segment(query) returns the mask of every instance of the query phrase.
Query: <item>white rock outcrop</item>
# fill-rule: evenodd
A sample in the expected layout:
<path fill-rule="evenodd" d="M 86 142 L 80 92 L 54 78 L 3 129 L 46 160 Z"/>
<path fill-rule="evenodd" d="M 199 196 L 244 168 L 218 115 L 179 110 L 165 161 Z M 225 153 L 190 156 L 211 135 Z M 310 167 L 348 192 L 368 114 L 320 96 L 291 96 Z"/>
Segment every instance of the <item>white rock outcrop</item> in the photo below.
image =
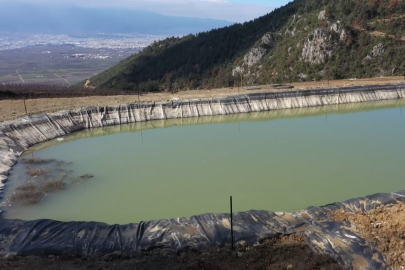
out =
<path fill-rule="evenodd" d="M 385 48 L 382 43 L 377 44 L 379 45 L 374 46 L 371 52 L 370 51 L 370 56 L 374 58 L 381 56 L 382 56 L 385 51 Z"/>
<path fill-rule="evenodd" d="M 232 75 L 237 77 L 241 74 L 248 75 L 252 66 L 259 64 L 261 59 L 268 53 L 268 50 L 274 47 L 274 40 L 270 33 L 266 33 L 268 34 L 263 35 L 259 42 L 244 56 L 243 60 L 243 64 L 236 66 L 232 71 Z"/>
<path fill-rule="evenodd" d="M 258 47 L 256 48 L 252 48 L 246 56 L 245 54 L 244 60 L 245 64 L 249 67 L 250 67 L 260 62 L 260 61 L 264 56 L 267 52 L 266 48 Z"/>
<path fill-rule="evenodd" d="M 319 64 L 324 63 L 327 58 L 331 56 L 334 50 L 336 49 L 337 45 L 331 42 L 332 40 L 332 34 L 328 31 L 322 28 L 318 28 L 314 30 L 314 31 L 311 37 L 310 37 L 305 41 L 303 46 L 301 59 L 305 62 L 308 62 L 312 64 Z"/>
<path fill-rule="evenodd" d="M 338 34 L 340 40 L 344 40 L 344 39 L 346 35 L 346 33 L 342 26 L 341 22 L 339 20 L 334 23 L 332 25 L 331 23 L 330 30 Z"/>
<path fill-rule="evenodd" d="M 326 16 L 326 10 L 322 10 L 318 15 L 318 20 L 326 20 L 327 19 Z"/>
<path fill-rule="evenodd" d="M 362 61 L 363 65 L 367 63 L 369 61 L 379 57 L 382 56 L 385 51 L 385 48 L 383 44 L 381 43 L 380 43 L 375 46 L 374 46 L 372 50 Z"/>

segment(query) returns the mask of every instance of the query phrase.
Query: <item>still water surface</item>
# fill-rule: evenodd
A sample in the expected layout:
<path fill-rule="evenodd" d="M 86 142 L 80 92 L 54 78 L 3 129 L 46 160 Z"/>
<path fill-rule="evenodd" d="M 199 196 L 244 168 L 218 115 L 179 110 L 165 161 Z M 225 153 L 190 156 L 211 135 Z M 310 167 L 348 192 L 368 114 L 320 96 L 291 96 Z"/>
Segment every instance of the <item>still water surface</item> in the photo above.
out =
<path fill-rule="evenodd" d="M 80 131 L 66 136 L 62 143 L 55 140 L 35 146 L 25 153 L 23 157 L 52 158 L 73 162 L 69 167 L 75 175 L 94 174 L 93 178 L 78 184 L 68 185 L 64 191 L 50 194 L 38 205 L 6 208 L 5 217 L 30 220 L 44 218 L 66 221 L 99 221 L 111 224 L 190 216 L 205 213 L 228 212 L 230 194 L 234 199 L 234 211 L 244 211 L 252 209 L 278 211 L 292 211 L 381 192 L 393 192 L 405 189 L 405 100 L 400 100 L 269 112 L 160 121 Z M 13 169 L 6 187 L 6 195 L 10 193 L 27 178 L 24 163 L 18 163 Z"/>

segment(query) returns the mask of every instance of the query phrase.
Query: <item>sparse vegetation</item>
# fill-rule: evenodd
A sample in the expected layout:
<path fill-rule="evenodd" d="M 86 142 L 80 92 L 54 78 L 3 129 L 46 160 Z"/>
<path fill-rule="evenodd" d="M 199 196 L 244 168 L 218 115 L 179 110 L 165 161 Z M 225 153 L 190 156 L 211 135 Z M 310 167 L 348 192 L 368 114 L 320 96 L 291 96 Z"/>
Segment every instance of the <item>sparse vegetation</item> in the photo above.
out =
<path fill-rule="evenodd" d="M 25 183 L 22 184 L 16 188 L 14 193 L 10 196 L 9 201 L 18 205 L 28 205 L 37 204 L 41 202 L 47 194 L 57 192 L 65 189 L 68 184 L 79 183 L 83 181 L 95 177 L 91 174 L 86 174 L 76 178 L 71 177 L 72 170 L 67 170 L 61 166 L 71 164 L 61 160 L 51 159 L 31 158 L 29 159 L 24 159 L 21 161 L 27 164 L 26 168 L 27 176 L 36 177 L 35 180 L 31 178 L 27 178 Z M 45 165 L 48 164 L 52 164 L 46 168 L 35 168 L 31 166 Z"/>
<path fill-rule="evenodd" d="M 44 191 L 48 193 L 51 192 L 55 192 L 61 190 L 63 190 L 65 187 L 65 182 L 64 184 L 63 180 L 49 180 L 44 183 L 44 188 L 43 186 Z"/>
<path fill-rule="evenodd" d="M 83 179 L 89 179 L 95 177 L 91 174 L 84 174 L 86 175 L 81 175 L 80 178 Z"/>
<path fill-rule="evenodd" d="M 23 162 L 27 164 L 34 165 L 47 164 L 51 163 L 55 161 L 55 159 L 47 159 L 35 158 L 31 158 L 29 159 L 22 159 Z"/>
<path fill-rule="evenodd" d="M 34 177 L 35 176 L 41 176 L 49 172 L 50 170 L 51 169 L 41 168 L 27 168 L 27 174 Z"/>
<path fill-rule="evenodd" d="M 17 188 L 14 194 L 13 193 L 10 199 L 11 201 L 16 203 L 25 205 L 36 204 L 40 202 L 44 198 L 46 194 L 42 191 L 36 186 L 32 184 L 26 184 Z"/>

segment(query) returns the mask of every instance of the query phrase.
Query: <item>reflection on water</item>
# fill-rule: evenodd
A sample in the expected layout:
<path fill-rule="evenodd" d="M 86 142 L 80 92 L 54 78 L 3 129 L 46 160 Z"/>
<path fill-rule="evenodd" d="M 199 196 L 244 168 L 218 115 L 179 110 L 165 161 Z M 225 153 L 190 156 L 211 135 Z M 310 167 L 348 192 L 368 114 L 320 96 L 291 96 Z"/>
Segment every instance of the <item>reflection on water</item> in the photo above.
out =
<path fill-rule="evenodd" d="M 82 131 L 66 136 L 63 141 L 54 140 L 34 146 L 24 154 L 24 158 L 54 159 L 71 161 L 72 178 L 90 173 L 94 175 L 93 179 L 54 193 L 49 193 L 42 202 L 36 205 L 7 207 L 4 215 L 8 218 L 30 219 L 47 218 L 66 221 L 103 221 L 109 223 L 126 223 L 165 218 L 188 216 L 210 212 L 227 212 L 229 195 L 234 195 L 234 208 L 238 211 L 257 209 L 276 211 L 294 211 L 313 205 L 319 205 L 380 192 L 391 192 L 405 189 L 403 182 L 405 149 L 404 139 L 405 125 L 405 100 L 396 100 L 266 112 L 234 115 L 154 121 Z M 14 168 L 6 185 L 6 197 L 10 198 L 17 188 L 27 181 L 32 181 L 32 176 L 27 176 L 25 162 L 19 162 Z"/>

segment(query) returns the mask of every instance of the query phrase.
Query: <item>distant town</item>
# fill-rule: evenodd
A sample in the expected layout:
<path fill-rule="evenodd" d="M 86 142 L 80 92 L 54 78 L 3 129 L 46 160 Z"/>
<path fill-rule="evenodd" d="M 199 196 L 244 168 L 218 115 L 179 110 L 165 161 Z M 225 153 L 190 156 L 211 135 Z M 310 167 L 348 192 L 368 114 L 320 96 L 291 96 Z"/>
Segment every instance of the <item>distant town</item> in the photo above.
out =
<path fill-rule="evenodd" d="M 120 34 L 108 35 L 100 34 L 94 37 L 74 37 L 67 35 L 32 34 L 20 34 L 0 33 L 0 51 L 7 50 L 18 49 L 33 46 L 63 45 L 67 44 L 82 48 L 95 49 L 110 49 L 114 50 L 127 49 L 141 49 L 146 47 L 155 41 L 164 40 L 168 36 L 144 35 L 138 35 Z"/>

